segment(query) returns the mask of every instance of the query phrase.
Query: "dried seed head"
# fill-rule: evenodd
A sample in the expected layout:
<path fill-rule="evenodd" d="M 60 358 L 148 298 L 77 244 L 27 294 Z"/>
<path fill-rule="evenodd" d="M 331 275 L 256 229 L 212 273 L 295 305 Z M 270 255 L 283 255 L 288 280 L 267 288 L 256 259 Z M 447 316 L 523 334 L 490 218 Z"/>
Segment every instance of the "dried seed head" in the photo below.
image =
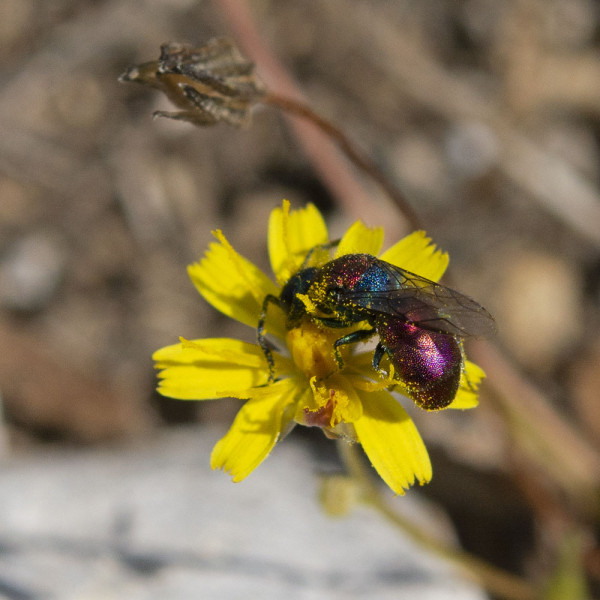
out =
<path fill-rule="evenodd" d="M 141 83 L 161 90 L 182 111 L 174 112 L 157 111 L 154 115 L 187 121 L 199 126 L 205 126 L 223 122 L 237 126 L 249 124 L 251 106 L 266 94 L 266 90 L 254 74 L 254 64 L 243 57 L 237 47 L 229 40 L 225 38 L 210 39 L 205 45 L 199 47 L 178 43 L 170 43 L 162 45 L 160 59 L 129 68 L 120 78 L 120 81 Z"/>

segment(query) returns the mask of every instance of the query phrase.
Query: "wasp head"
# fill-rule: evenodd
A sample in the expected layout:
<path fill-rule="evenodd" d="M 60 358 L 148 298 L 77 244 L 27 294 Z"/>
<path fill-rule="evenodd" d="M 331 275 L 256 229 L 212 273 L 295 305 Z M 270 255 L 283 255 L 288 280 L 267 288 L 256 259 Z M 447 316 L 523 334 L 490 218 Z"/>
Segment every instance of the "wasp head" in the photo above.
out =
<path fill-rule="evenodd" d="M 306 307 L 297 294 L 306 294 L 310 287 L 318 270 L 315 266 L 300 271 L 290 278 L 283 287 L 279 299 L 282 307 L 287 315 L 287 325 L 288 329 L 297 325 L 300 320 L 306 313 Z"/>

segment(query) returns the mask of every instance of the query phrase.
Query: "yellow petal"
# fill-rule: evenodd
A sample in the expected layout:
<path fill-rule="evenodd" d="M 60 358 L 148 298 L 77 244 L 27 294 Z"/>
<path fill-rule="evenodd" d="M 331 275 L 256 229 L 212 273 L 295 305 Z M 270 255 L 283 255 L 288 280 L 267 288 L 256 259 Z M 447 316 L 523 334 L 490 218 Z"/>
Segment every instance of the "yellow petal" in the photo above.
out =
<path fill-rule="evenodd" d="M 383 376 L 378 380 L 373 380 L 374 374 L 372 369 L 365 377 L 364 375 L 352 374 L 350 373 L 345 376 L 349 383 L 358 391 L 373 392 L 387 389 L 397 384 L 397 381 L 393 379 L 393 374 L 383 377 Z"/>
<path fill-rule="evenodd" d="M 422 484 L 428 482 L 432 475 L 431 463 L 426 448 L 416 427 L 410 417 L 397 401 L 386 391 L 370 393 L 360 392 L 363 405 L 363 416 L 354 423 L 357 437 L 373 466 L 381 477 L 396 494 L 403 494 L 405 489 L 412 485 L 416 479 Z"/>
<path fill-rule="evenodd" d="M 384 232 L 382 227 L 369 228 L 361 222 L 357 221 L 346 231 L 339 244 L 336 251 L 336 256 L 340 256 L 348 254 L 361 253 L 371 254 L 376 256 L 380 252 L 383 242 Z"/>
<path fill-rule="evenodd" d="M 211 468 L 224 470 L 232 476 L 234 482 L 240 482 L 265 459 L 277 441 L 286 422 L 286 407 L 295 400 L 300 391 L 295 380 L 286 378 L 266 387 L 254 391 L 254 396 L 244 404 L 238 413 L 229 431 L 215 446 L 211 455 Z"/>
<path fill-rule="evenodd" d="M 205 255 L 200 262 L 188 266 L 188 273 L 192 281 L 202 295 L 211 305 L 224 314 L 253 327 L 256 327 L 264 298 L 269 294 L 278 296 L 278 289 L 272 281 L 254 265 L 235 251 L 220 232 L 216 232 L 221 243 L 211 243 Z"/>
<path fill-rule="evenodd" d="M 204 361 L 231 363 L 253 367 L 265 366 L 265 358 L 259 347 L 253 344 L 230 338 L 210 338 L 191 340 L 180 338 L 180 343 L 167 346 L 156 351 L 152 357 L 158 369 L 175 364 L 193 364 Z"/>
<path fill-rule="evenodd" d="M 328 243 L 328 237 L 327 228 L 321 214 L 312 203 L 299 210 L 289 211 L 289 201 L 284 201 L 282 208 L 276 208 L 271 213 L 269 222 L 268 239 L 269 252 L 272 269 L 279 284 L 282 285 L 301 268 L 308 252 L 314 247 Z"/>
<path fill-rule="evenodd" d="M 476 407 L 479 403 L 478 398 L 478 391 L 480 383 L 486 376 L 484 371 L 476 364 L 466 360 L 464 372 L 461 376 L 460 385 L 459 389 L 455 398 L 451 404 L 446 408 L 457 409 L 468 409 Z"/>
<path fill-rule="evenodd" d="M 156 368 L 161 369 L 158 391 L 165 396 L 185 400 L 201 400 L 232 396 L 243 398 L 248 398 L 248 389 L 265 384 L 269 378 L 266 360 L 261 350 L 257 346 L 229 338 L 214 338 L 181 343 L 163 348 L 154 353 L 153 358 L 156 362 Z"/>
<path fill-rule="evenodd" d="M 383 253 L 379 258 L 401 268 L 436 282 L 440 279 L 448 266 L 449 258 L 448 254 L 438 249 L 426 235 L 425 231 L 416 231 L 401 240 Z"/>
<path fill-rule="evenodd" d="M 361 400 L 357 392 L 343 376 L 337 375 L 333 375 L 330 379 L 329 384 L 333 390 L 329 392 L 335 402 L 335 406 L 332 417 L 332 426 L 338 423 L 352 423 L 361 418 L 363 413 L 363 409 Z"/>
<path fill-rule="evenodd" d="M 316 411 L 321 409 L 328 408 L 331 414 L 329 425 L 333 427 L 340 423 L 351 423 L 359 419 L 362 415 L 362 403 L 356 391 L 344 377 L 338 374 L 334 374 L 324 380 L 319 380 L 312 378 L 310 383 L 313 394 L 313 399 L 305 408 L 311 411 Z"/>

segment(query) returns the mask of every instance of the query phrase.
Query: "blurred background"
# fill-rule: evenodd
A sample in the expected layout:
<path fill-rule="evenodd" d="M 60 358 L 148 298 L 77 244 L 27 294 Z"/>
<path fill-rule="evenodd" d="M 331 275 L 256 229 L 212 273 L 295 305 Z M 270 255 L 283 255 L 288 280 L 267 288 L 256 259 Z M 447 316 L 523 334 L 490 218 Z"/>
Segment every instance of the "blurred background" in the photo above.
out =
<path fill-rule="evenodd" d="M 432 454 L 434 482 L 419 491 L 439 503 L 450 516 L 465 547 L 514 572 L 529 573 L 545 568 L 552 529 L 563 531 L 565 522 L 593 522 L 598 510 L 574 500 L 580 490 L 597 490 L 600 429 L 600 53 L 599 4 L 591 0 L 321 1 L 259 0 L 246 3 L 259 35 L 317 112 L 339 125 L 403 191 L 428 234 L 450 254 L 452 286 L 477 299 L 495 315 L 499 332 L 493 346 L 473 344 L 467 350 L 489 373 L 477 411 L 414 416 Z M 200 298 L 187 277 L 185 266 L 200 257 L 218 227 L 240 252 L 267 270 L 266 235 L 268 213 L 286 197 L 296 207 L 312 201 L 324 212 L 334 237 L 359 217 L 370 225 L 387 225 L 386 246 L 409 230 L 397 208 L 353 167 L 345 165 L 363 186 L 365 197 L 341 196 L 314 166 L 318 159 L 303 147 L 284 116 L 272 107 L 256 109 L 251 127 L 239 130 L 222 125 L 200 130 L 186 123 L 151 118 L 154 110 L 173 110 L 167 99 L 148 88 L 116 81 L 127 67 L 158 58 L 160 43 L 171 41 L 199 42 L 227 34 L 251 51 L 252 45 L 244 36 L 245 3 L 186 0 L 0 0 L 0 42 L 0 392 L 2 400 L 1 444 L 4 457 L 43 454 L 49 446 L 82 449 L 153 436 L 170 427 L 193 422 L 229 424 L 238 404 L 173 402 L 156 395 L 151 352 L 184 337 L 234 336 L 252 341 L 256 333 L 219 315 Z M 579 456 L 581 471 L 575 484 L 565 472 L 539 471 L 539 449 L 529 455 L 512 428 L 515 413 L 552 436 L 545 441 L 558 453 Z M 335 450 L 310 432 L 302 434 L 325 455 Z M 587 570 L 600 574 L 600 561 L 592 543 Z M 275 92 L 279 85 L 271 70 L 263 76 Z"/>

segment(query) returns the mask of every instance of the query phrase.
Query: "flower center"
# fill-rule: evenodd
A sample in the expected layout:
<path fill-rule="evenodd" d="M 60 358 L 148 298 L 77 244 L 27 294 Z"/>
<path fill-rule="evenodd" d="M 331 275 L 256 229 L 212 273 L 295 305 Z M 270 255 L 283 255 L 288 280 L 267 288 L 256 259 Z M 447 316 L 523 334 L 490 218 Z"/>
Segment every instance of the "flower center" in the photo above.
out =
<path fill-rule="evenodd" d="M 301 325 L 288 331 L 286 337 L 286 343 L 297 368 L 305 374 L 308 379 L 315 377 L 319 379 L 324 379 L 339 369 L 335 359 L 334 343 L 340 336 L 339 331 L 321 327 L 309 320 L 304 320 Z"/>
<path fill-rule="evenodd" d="M 287 332 L 286 341 L 296 367 L 308 379 L 312 393 L 311 397 L 297 409 L 296 420 L 306 426 L 316 426 L 322 428 L 326 435 L 350 435 L 346 430 L 362 413 L 362 407 L 359 397 L 339 367 L 335 357 L 334 344 L 345 332 L 345 330 L 323 327 L 306 318 L 299 326 Z M 348 347 L 342 347 L 342 352 L 348 355 Z"/>

